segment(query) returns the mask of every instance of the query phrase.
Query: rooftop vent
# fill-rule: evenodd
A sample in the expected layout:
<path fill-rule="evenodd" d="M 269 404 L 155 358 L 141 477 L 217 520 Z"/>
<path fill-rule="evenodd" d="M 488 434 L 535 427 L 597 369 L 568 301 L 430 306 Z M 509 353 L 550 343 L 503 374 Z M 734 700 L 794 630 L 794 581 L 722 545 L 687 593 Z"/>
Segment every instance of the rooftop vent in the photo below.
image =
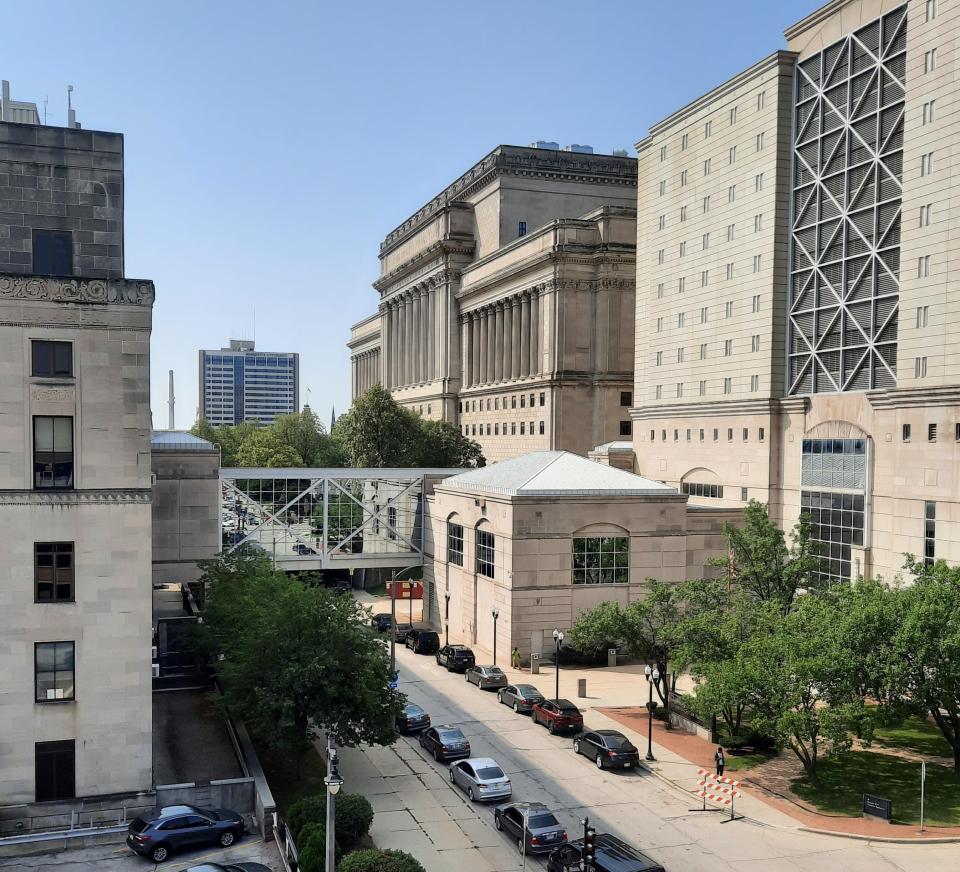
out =
<path fill-rule="evenodd" d="M 529 147 L 550 150 L 559 150 L 560 148 L 559 143 L 552 141 L 547 141 L 539 140 L 531 143 Z"/>
<path fill-rule="evenodd" d="M 12 100 L 10 96 L 10 81 L 3 80 L 0 86 L 0 121 L 36 125 L 40 124 L 39 112 L 36 104 L 28 102 Z"/>
<path fill-rule="evenodd" d="M 612 155 L 618 157 L 628 157 L 629 155 L 627 149 L 613 149 Z"/>

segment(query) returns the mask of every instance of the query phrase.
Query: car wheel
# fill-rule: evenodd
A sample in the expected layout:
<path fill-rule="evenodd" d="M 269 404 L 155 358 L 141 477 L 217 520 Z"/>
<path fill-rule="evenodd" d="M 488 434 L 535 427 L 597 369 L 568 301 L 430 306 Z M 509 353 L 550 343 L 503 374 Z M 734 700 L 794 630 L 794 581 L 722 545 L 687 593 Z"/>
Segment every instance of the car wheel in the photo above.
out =
<path fill-rule="evenodd" d="M 449 673 L 451 670 L 451 666 L 449 661 L 448 660 L 445 666 L 447 672 Z"/>
<path fill-rule="evenodd" d="M 500 816 L 497 814 L 495 814 L 495 820 L 494 818 L 495 827 L 498 831 L 502 831 L 502 824 Z"/>
<path fill-rule="evenodd" d="M 222 847 L 228 847 L 233 844 L 236 839 L 235 832 L 228 830 L 220 834 L 219 843 Z"/>
<path fill-rule="evenodd" d="M 470 678 L 468 674 L 465 673 L 465 679 L 468 683 L 470 682 Z"/>
<path fill-rule="evenodd" d="M 168 848 L 164 845 L 157 845 L 152 849 L 151 856 L 152 860 L 156 863 L 161 863 L 168 859 L 169 855 Z"/>
<path fill-rule="evenodd" d="M 438 653 L 435 658 L 436 660 L 437 665 L 440 665 L 440 658 Z"/>
<path fill-rule="evenodd" d="M 573 745 L 573 749 L 576 754 L 580 754 L 581 750 L 580 742 L 578 740 L 574 740 Z"/>
<path fill-rule="evenodd" d="M 472 803 L 474 800 L 474 794 L 473 789 L 472 787 L 468 787 L 467 793 L 470 800 Z"/>
<path fill-rule="evenodd" d="M 449 769 L 449 779 L 452 784 L 455 783 L 454 771 L 452 765 Z"/>
<path fill-rule="evenodd" d="M 601 770 L 603 769 L 603 761 L 601 755 L 598 753 L 595 759 L 595 763 L 597 768 Z"/>
<path fill-rule="evenodd" d="M 436 762 L 441 762 L 441 755 L 439 749 L 435 749 L 433 753 L 434 758 Z"/>
<path fill-rule="evenodd" d="M 519 705 L 516 701 L 515 703 L 514 701 L 513 708 L 514 713 L 519 713 Z"/>
<path fill-rule="evenodd" d="M 555 727 L 554 722 L 551 721 L 547 726 L 550 734 L 555 734 Z"/>
<path fill-rule="evenodd" d="M 503 704 L 503 699 L 502 695 L 498 690 L 497 695 L 497 697 L 498 703 Z"/>

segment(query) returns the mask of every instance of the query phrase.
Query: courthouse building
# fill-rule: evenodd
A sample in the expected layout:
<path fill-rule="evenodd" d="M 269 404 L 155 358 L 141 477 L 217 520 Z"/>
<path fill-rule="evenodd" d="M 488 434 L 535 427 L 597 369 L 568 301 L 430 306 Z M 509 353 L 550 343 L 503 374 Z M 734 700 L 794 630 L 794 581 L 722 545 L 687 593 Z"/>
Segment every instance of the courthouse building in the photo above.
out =
<path fill-rule="evenodd" d="M 0 114 L 0 133 L 0 639 L 0 807 L 13 806 L 17 818 L 29 817 L 28 804 L 146 790 L 151 786 L 151 558 L 149 352 L 154 283 L 124 277 L 124 142 L 121 134 L 43 125 L 27 103 L 10 106 L 5 82 Z"/>
<path fill-rule="evenodd" d="M 537 450 L 560 448 L 585 453 L 594 446 L 631 433 L 635 253 L 636 161 L 632 158 L 547 148 L 499 146 L 392 232 L 380 244 L 379 310 L 353 327 L 350 342 L 354 397 L 377 382 L 389 389 L 397 401 L 427 418 L 448 420 L 481 445 L 489 462 Z"/>
<path fill-rule="evenodd" d="M 639 146 L 634 465 L 642 475 L 674 485 L 700 505 L 737 507 L 753 497 L 770 504 L 775 519 L 788 528 L 806 511 L 825 550 L 823 572 L 830 581 L 875 573 L 891 579 L 902 566 L 904 553 L 959 561 L 960 361 L 955 331 L 960 302 L 952 292 L 960 217 L 951 214 L 951 196 L 959 155 L 956 74 L 960 6 L 945 0 L 833 0 L 786 30 L 787 50 L 777 51 L 655 125 Z"/>

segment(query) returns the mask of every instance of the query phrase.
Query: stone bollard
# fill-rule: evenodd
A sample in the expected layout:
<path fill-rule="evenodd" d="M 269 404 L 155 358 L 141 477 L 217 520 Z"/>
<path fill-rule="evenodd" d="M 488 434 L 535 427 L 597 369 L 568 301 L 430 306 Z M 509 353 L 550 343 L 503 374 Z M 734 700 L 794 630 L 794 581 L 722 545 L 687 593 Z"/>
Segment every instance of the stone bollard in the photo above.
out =
<path fill-rule="evenodd" d="M 540 670 L 540 663 L 541 655 L 538 653 L 532 653 L 530 660 L 530 670 L 531 674 L 539 674 Z"/>
<path fill-rule="evenodd" d="M 609 648 L 608 651 L 608 667 L 613 667 L 617 666 L 617 648 Z"/>
<path fill-rule="evenodd" d="M 587 683 L 586 679 L 582 678 L 577 681 L 578 691 L 578 698 L 586 698 L 587 694 L 587 690 L 586 687 Z"/>

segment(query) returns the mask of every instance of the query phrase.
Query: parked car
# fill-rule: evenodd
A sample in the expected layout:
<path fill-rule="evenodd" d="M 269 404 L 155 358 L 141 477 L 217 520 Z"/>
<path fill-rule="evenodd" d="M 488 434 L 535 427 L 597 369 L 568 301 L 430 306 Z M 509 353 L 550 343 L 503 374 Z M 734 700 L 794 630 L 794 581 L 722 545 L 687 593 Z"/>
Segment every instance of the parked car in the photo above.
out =
<path fill-rule="evenodd" d="M 446 667 L 447 671 L 463 671 L 472 667 L 475 665 L 475 659 L 474 652 L 468 646 L 456 645 L 446 645 L 440 648 L 436 654 L 436 661 L 438 665 L 442 665 Z"/>
<path fill-rule="evenodd" d="M 301 556 L 316 555 L 317 552 L 312 548 L 304 544 L 298 542 L 293 545 L 294 552 Z"/>
<path fill-rule="evenodd" d="M 567 841 L 567 832 L 545 804 L 537 802 L 511 802 L 496 807 L 494 813 L 494 822 L 497 829 L 506 832 L 516 840 L 518 851 L 522 854 L 546 853 Z"/>
<path fill-rule="evenodd" d="M 664 867 L 636 849 L 611 835 L 597 833 L 595 841 L 595 872 L 665 872 Z M 547 872 L 580 872 L 582 855 L 583 840 L 579 839 L 552 851 L 547 860 Z"/>
<path fill-rule="evenodd" d="M 389 685 L 390 689 L 397 690 L 399 685 L 399 670 L 394 670 L 391 674 Z"/>
<path fill-rule="evenodd" d="M 493 689 L 507 686 L 508 682 L 507 677 L 499 667 L 493 666 L 475 666 L 466 670 L 465 677 L 467 681 L 476 684 L 478 688 L 485 689 Z"/>
<path fill-rule="evenodd" d="M 247 830 L 242 816 L 235 812 L 224 809 L 209 810 L 188 805 L 162 807 L 150 815 L 135 818 L 128 826 L 127 845 L 138 854 L 148 857 L 156 863 L 164 862 L 176 850 L 201 846 L 218 845 L 229 848 Z"/>
<path fill-rule="evenodd" d="M 418 629 L 410 629 L 405 638 L 406 647 L 410 648 L 414 653 L 425 654 L 435 653 L 439 650 L 440 644 L 438 633 L 432 630 Z"/>
<path fill-rule="evenodd" d="M 273 872 L 270 868 L 264 864 L 253 862 L 242 862 L 240 863 L 221 864 L 219 863 L 205 863 L 198 865 L 188 867 L 184 872 Z"/>
<path fill-rule="evenodd" d="M 469 742 L 459 728 L 449 725 L 439 725 L 420 731 L 418 739 L 421 747 L 433 755 L 434 759 L 439 762 L 469 757 L 471 751 Z"/>
<path fill-rule="evenodd" d="M 451 783 L 458 785 L 465 791 L 471 801 L 509 798 L 512 794 L 511 782 L 497 762 L 491 758 L 470 758 L 452 764 L 448 770 Z"/>
<path fill-rule="evenodd" d="M 392 622 L 391 614 L 387 613 L 378 613 L 373 616 L 371 620 L 371 627 L 380 633 L 385 633 L 390 629 Z"/>
<path fill-rule="evenodd" d="M 536 687 L 526 684 L 521 685 L 510 685 L 498 691 L 497 696 L 499 702 L 505 705 L 511 706 L 516 713 L 523 712 L 530 712 L 534 704 L 542 702 L 545 698 Z"/>
<path fill-rule="evenodd" d="M 573 749 L 577 754 L 581 754 L 594 760 L 598 769 L 619 767 L 630 768 L 639 764 L 639 751 L 623 734 L 615 730 L 598 730 L 580 734 L 573 741 Z"/>
<path fill-rule="evenodd" d="M 418 731 L 430 727 L 431 723 L 430 716 L 419 706 L 415 704 L 409 703 L 403 707 L 401 715 L 396 720 L 396 724 L 398 731 L 402 733 Z"/>
<path fill-rule="evenodd" d="M 413 630 L 413 626 L 410 622 L 404 623 L 398 623 L 396 625 L 396 629 L 394 635 L 394 639 L 396 643 L 405 643 L 407 635 L 412 628 Z"/>
<path fill-rule="evenodd" d="M 532 721 L 546 726 L 551 734 L 560 731 L 583 731 L 583 718 L 578 708 L 571 701 L 564 699 L 544 700 L 534 705 L 531 710 Z"/>

